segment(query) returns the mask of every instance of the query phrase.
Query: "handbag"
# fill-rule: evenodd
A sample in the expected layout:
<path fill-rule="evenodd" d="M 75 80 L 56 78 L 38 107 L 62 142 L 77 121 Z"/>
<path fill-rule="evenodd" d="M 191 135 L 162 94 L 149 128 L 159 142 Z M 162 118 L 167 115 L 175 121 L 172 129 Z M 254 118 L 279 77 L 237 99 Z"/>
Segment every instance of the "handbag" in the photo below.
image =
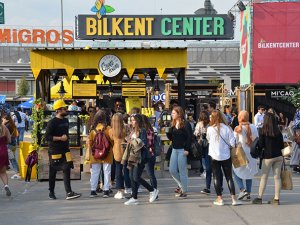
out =
<path fill-rule="evenodd" d="M 239 143 L 234 147 L 230 146 L 224 139 L 221 135 L 220 136 L 225 143 L 229 146 L 231 154 L 231 157 L 232 163 L 235 168 L 240 168 L 238 167 L 246 166 L 248 164 L 248 160 L 245 153 L 243 148 L 241 144 Z"/>
<path fill-rule="evenodd" d="M 195 137 L 193 137 L 190 149 L 191 155 L 191 160 L 200 160 L 202 157 L 202 148 L 200 144 L 198 142 Z"/>
<path fill-rule="evenodd" d="M 292 153 L 292 148 L 288 142 L 287 145 L 284 149 L 281 150 L 282 154 L 282 156 L 286 157 L 291 155 Z"/>
<path fill-rule="evenodd" d="M 291 171 L 286 168 L 284 160 L 283 161 L 283 162 L 281 170 L 281 182 L 282 184 L 281 189 L 284 190 L 292 190 L 293 188 L 292 175 Z"/>

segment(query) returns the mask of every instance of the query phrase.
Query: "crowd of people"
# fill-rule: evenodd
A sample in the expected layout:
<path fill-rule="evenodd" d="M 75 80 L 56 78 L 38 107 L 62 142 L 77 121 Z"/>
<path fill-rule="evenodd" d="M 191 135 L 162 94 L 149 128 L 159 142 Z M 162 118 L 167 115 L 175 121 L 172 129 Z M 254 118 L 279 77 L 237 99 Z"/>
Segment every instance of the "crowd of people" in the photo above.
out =
<path fill-rule="evenodd" d="M 166 131 L 167 138 L 172 141 L 169 167 L 169 171 L 177 186 L 175 190 L 175 197 L 181 199 L 188 197 L 189 191 L 188 161 L 192 155 L 191 146 L 193 141 L 197 141 L 201 149 L 201 163 L 205 169 L 205 186 L 200 192 L 204 194 L 211 195 L 211 182 L 213 181 L 215 192 L 217 196 L 213 204 L 220 206 L 224 205 L 223 194 L 223 177 L 225 177 L 232 200 L 232 206 L 241 205 L 243 200 L 250 201 L 254 204 L 261 204 L 271 167 L 274 174 L 275 187 L 274 196 L 268 203 L 279 205 L 281 184 L 280 175 L 282 164 L 284 160 L 281 151 L 284 147 L 282 131 L 288 128 L 288 122 L 281 112 L 278 116 L 272 108 L 267 111 L 263 106 L 258 106 L 258 112 L 254 118 L 254 125 L 249 122 L 249 113 L 245 111 L 238 112 L 229 106 L 225 106 L 223 111 L 218 110 L 214 101 L 202 106 L 197 124 L 192 124 L 187 118 L 185 111 L 179 105 L 173 105 L 171 111 L 172 120 L 170 126 Z M 141 109 L 133 108 L 130 114 L 126 114 L 121 102 L 116 101 L 115 110 L 110 110 L 91 107 L 82 111 L 90 115 L 88 123 L 89 133 L 86 148 L 85 160 L 90 163 L 91 170 L 90 189 L 90 197 L 95 198 L 101 193 L 103 198 L 108 198 L 112 193 L 112 180 L 114 180 L 117 192 L 114 196 L 115 200 L 128 198 L 123 204 L 128 205 L 139 205 L 138 195 L 141 184 L 149 193 L 149 202 L 152 203 L 158 199 L 159 191 L 154 169 L 157 155 L 156 144 L 157 128 L 145 115 L 141 115 Z M 71 189 L 70 173 L 73 163 L 69 148 L 67 110 L 79 110 L 74 102 L 68 107 L 63 100 L 59 100 L 54 103 L 53 107 L 57 116 L 48 122 L 45 137 L 49 144 L 49 199 L 56 199 L 55 190 L 56 172 L 62 170 L 64 174 L 64 183 L 67 200 L 82 196 Z M 0 176 L 5 186 L 6 195 L 11 196 L 6 171 L 10 158 L 8 152 L 14 149 L 22 139 L 25 116 L 20 113 L 22 121 L 18 121 L 18 116 L 14 114 L 2 116 L 2 124 L 0 128 Z M 251 155 L 250 149 L 257 138 L 260 151 L 261 171 L 261 176 L 258 194 L 254 199 L 251 198 L 253 177 L 258 173 L 258 160 Z M 231 149 L 240 144 L 247 158 L 247 165 L 236 168 L 232 165 Z M 299 168 L 300 152 L 298 143 L 293 143 L 295 150 L 292 157 L 295 163 L 295 168 Z M 300 129 L 300 111 L 298 110 L 292 125 L 293 133 Z M 149 178 L 149 183 L 142 177 L 145 168 Z M 10 163 L 17 168 L 17 164 L 15 160 Z M 236 195 L 235 183 L 240 192 Z M 295 156 L 297 150 L 299 154 Z"/>

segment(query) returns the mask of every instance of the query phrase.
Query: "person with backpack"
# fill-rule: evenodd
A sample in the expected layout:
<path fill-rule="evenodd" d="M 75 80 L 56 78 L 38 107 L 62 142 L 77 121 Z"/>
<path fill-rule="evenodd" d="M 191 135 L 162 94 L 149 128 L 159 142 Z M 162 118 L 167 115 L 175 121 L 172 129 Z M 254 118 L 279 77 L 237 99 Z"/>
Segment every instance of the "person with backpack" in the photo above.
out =
<path fill-rule="evenodd" d="M 8 114 L 3 117 L 3 125 L 5 125 L 8 129 L 11 135 L 11 141 L 8 145 L 9 157 L 10 162 L 15 172 L 15 174 L 10 178 L 13 179 L 21 179 L 21 177 L 19 173 L 19 167 L 17 161 L 15 157 L 16 146 L 17 142 L 18 132 L 17 128 L 14 122 L 9 114 Z"/>
<path fill-rule="evenodd" d="M 11 137 L 10 133 L 8 129 L 5 125 L 2 124 L 2 116 L 1 114 L 0 121 L 1 119 L 0 124 L 0 177 L 2 181 L 4 184 L 4 189 L 6 192 L 6 196 L 11 196 L 11 192 L 9 187 L 8 184 L 8 177 L 6 171 L 9 164 L 7 144 L 11 142 Z"/>
<path fill-rule="evenodd" d="M 172 150 L 170 160 L 170 165 L 169 170 L 171 175 L 179 187 L 179 188 L 175 196 L 179 198 L 179 199 L 183 199 L 187 197 L 188 185 L 188 178 L 187 159 L 190 149 L 192 138 L 193 133 L 191 128 L 190 123 L 184 120 L 184 113 L 183 109 L 179 106 L 175 106 L 172 111 L 172 120 L 171 127 L 167 135 L 168 139 L 172 141 Z"/>
<path fill-rule="evenodd" d="M 147 116 L 143 115 L 142 114 L 143 126 L 146 130 L 147 134 L 147 142 L 148 150 L 150 154 L 150 157 L 147 163 L 146 164 L 146 170 L 148 175 L 150 179 L 150 182 L 153 188 L 157 190 L 157 180 L 155 174 L 155 164 L 156 160 L 155 143 L 155 137 L 154 130 Z"/>
<path fill-rule="evenodd" d="M 194 133 L 201 147 L 204 160 L 205 170 L 206 188 L 205 188 L 200 192 L 203 194 L 207 194 L 207 195 L 211 193 L 210 189 L 212 177 L 211 158 L 208 154 L 208 150 L 209 146 L 208 141 L 206 138 L 207 129 L 209 125 L 209 113 L 206 111 L 201 111 L 199 117 L 199 121 L 196 126 Z"/>
<path fill-rule="evenodd" d="M 278 126 L 277 119 L 274 114 L 267 112 L 264 116 L 263 125 L 261 130 L 259 134 L 259 149 L 263 149 L 262 159 L 262 175 L 260 181 L 258 197 L 253 200 L 252 204 L 262 204 L 262 199 L 266 186 L 271 167 L 274 175 L 275 191 L 274 198 L 268 204 L 278 205 L 280 204 L 280 200 L 281 179 L 280 174 L 281 176 L 281 170 L 284 158 L 281 151 L 284 147 L 283 137 Z"/>
<path fill-rule="evenodd" d="M 258 133 L 257 129 L 255 125 L 249 123 L 249 113 L 246 111 L 241 111 L 238 116 L 239 125 L 235 127 L 234 131 L 234 135 L 237 143 L 241 143 L 243 149 L 246 155 L 248 161 L 248 165 L 237 168 L 233 167 L 233 174 L 236 182 L 240 190 L 240 192 L 238 196 L 238 200 L 250 200 L 251 198 L 252 180 L 258 172 L 258 168 L 256 159 L 251 156 L 250 148 L 254 140 L 258 137 Z M 244 187 L 243 180 L 245 180 L 246 188 Z"/>
<path fill-rule="evenodd" d="M 117 113 L 113 115 L 111 123 L 112 132 L 110 133 L 112 134 L 111 138 L 113 141 L 113 155 L 115 160 L 116 170 L 115 178 L 116 180 L 116 188 L 118 191 L 114 196 L 115 199 L 123 199 L 124 197 L 124 188 L 125 190 L 124 183 L 124 174 L 123 176 L 124 167 L 121 163 L 123 154 L 125 149 L 121 146 L 123 145 L 125 141 L 126 131 L 125 126 L 123 120 L 123 116 L 121 113 Z"/>
<path fill-rule="evenodd" d="M 63 177 L 66 194 L 66 200 L 70 200 L 73 199 L 78 198 L 82 195 L 72 191 L 70 177 L 71 169 L 75 168 L 74 167 L 69 147 L 69 122 L 67 118 L 64 118 L 68 115 L 67 110 L 67 106 L 63 100 L 59 99 L 53 103 L 53 109 L 55 110 L 56 116 L 50 120 L 47 124 L 45 138 L 48 141 L 49 145 L 48 153 L 49 157 L 49 199 L 55 200 L 56 196 L 54 191 L 57 171 L 63 171 Z"/>
<path fill-rule="evenodd" d="M 159 191 L 152 186 L 141 177 L 146 163 L 149 159 L 149 153 L 147 143 L 147 134 L 146 130 L 143 126 L 142 116 L 138 114 L 133 114 L 132 116 L 131 114 L 131 119 L 132 131 L 130 135 L 130 140 L 127 140 L 130 142 L 131 140 L 140 139 L 142 140 L 143 147 L 141 151 L 141 160 L 136 164 L 138 165 L 133 165 L 130 169 L 130 175 L 132 191 L 132 194 L 130 199 L 123 204 L 128 205 L 135 205 L 139 204 L 138 199 L 137 201 L 138 195 L 138 188 L 140 184 L 144 186 L 149 192 L 150 194 L 149 198 L 149 202 L 151 203 L 156 200 L 156 199 L 158 195 Z"/>
<path fill-rule="evenodd" d="M 111 172 L 111 166 L 113 162 L 113 150 L 112 152 L 113 140 L 110 138 L 113 136 L 111 127 L 107 125 L 108 120 L 107 119 L 107 115 L 105 111 L 101 109 L 95 114 L 92 129 L 90 132 L 88 140 L 86 158 L 87 161 L 90 161 L 91 165 L 92 172 L 91 173 L 91 177 L 90 181 L 91 189 L 90 197 L 93 198 L 98 196 L 96 190 L 98 185 L 101 167 L 103 166 L 104 179 L 103 190 L 103 198 L 108 198 L 110 193 L 109 192 L 110 188 Z"/>

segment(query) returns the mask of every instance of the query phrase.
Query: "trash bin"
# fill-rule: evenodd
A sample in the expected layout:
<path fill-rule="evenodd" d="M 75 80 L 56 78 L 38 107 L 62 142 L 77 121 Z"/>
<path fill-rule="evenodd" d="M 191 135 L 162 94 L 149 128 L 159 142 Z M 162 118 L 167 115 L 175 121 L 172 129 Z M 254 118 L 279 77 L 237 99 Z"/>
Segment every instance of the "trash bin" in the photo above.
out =
<path fill-rule="evenodd" d="M 19 163 L 20 177 L 21 175 L 22 179 L 25 179 L 26 176 L 27 166 L 25 162 L 25 161 L 28 156 L 33 150 L 33 146 L 28 142 L 20 142 L 19 148 L 20 146 L 19 157 Z M 32 169 L 31 179 L 37 179 L 37 169 L 36 164 Z"/>

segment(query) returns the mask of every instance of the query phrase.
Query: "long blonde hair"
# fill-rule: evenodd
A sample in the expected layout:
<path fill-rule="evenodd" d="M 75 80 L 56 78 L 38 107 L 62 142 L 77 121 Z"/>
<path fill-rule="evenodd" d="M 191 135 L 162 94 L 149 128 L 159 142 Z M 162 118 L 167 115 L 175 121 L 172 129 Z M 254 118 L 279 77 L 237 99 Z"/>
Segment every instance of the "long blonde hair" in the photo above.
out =
<path fill-rule="evenodd" d="M 220 124 L 222 123 L 226 125 L 227 124 L 224 119 L 224 118 L 219 110 L 213 110 L 211 113 L 210 126 L 215 126 L 217 127 L 218 137 L 220 134 Z"/>
<path fill-rule="evenodd" d="M 239 113 L 238 118 L 239 125 L 235 128 L 235 132 L 239 134 L 243 133 L 242 132 L 242 126 L 244 125 L 246 129 L 247 140 L 246 143 L 247 145 L 251 146 L 252 142 L 251 135 L 252 137 L 252 134 L 249 121 L 249 114 L 248 112 L 243 110 Z"/>
<path fill-rule="evenodd" d="M 112 133 L 113 137 L 116 138 L 121 139 L 125 138 L 125 127 L 123 121 L 123 115 L 121 113 L 118 113 L 114 114 L 111 121 Z"/>

